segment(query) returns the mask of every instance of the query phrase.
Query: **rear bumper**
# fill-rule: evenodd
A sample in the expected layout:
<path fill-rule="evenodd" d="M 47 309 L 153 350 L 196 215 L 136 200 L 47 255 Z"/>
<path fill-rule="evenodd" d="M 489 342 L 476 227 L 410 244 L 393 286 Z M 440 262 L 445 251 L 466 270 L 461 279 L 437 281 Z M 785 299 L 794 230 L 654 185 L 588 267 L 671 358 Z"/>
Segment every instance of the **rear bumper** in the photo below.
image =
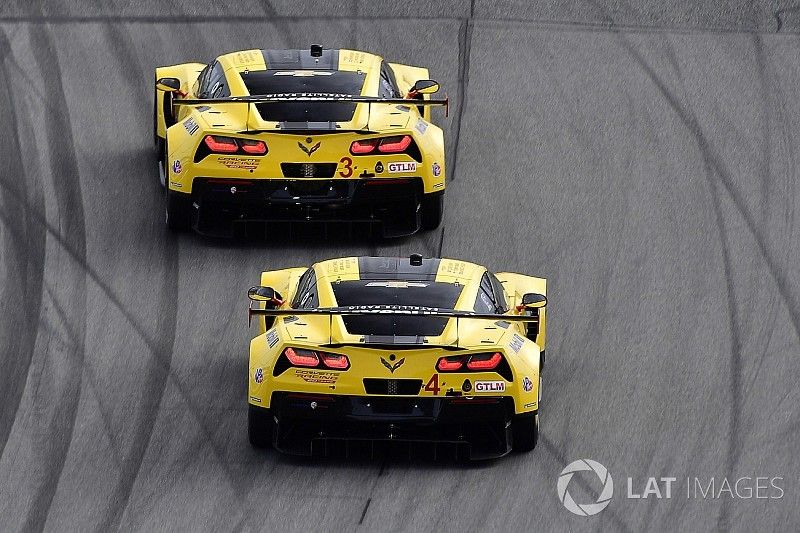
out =
<path fill-rule="evenodd" d="M 267 234 L 280 229 L 281 224 L 301 221 L 329 224 L 343 223 L 368 225 L 384 237 L 395 237 L 413 234 L 421 228 L 421 215 L 419 207 L 423 197 L 423 186 L 421 178 L 331 179 L 268 179 L 251 180 L 213 178 L 195 178 L 191 195 L 193 228 L 204 235 L 231 236 L 240 232 L 249 233 L 259 230 Z"/>
<path fill-rule="evenodd" d="M 369 453 L 382 443 L 399 444 L 415 455 L 427 455 L 436 458 L 445 456 L 456 459 L 484 459 L 500 457 L 510 452 L 512 443 L 510 426 L 514 410 L 513 400 L 509 397 L 453 398 L 318 395 L 275 392 L 272 398 L 270 410 L 276 421 L 273 437 L 274 447 L 281 452 L 298 455 L 337 455 L 365 448 Z M 251 404 L 250 409 L 263 409 Z"/>

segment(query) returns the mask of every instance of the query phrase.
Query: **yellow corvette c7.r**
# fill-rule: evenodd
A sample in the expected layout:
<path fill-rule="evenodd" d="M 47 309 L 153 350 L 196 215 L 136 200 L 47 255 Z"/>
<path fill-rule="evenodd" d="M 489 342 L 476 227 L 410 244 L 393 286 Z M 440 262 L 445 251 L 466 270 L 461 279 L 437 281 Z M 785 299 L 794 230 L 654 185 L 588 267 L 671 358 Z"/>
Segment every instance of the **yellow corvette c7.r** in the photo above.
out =
<path fill-rule="evenodd" d="M 380 441 L 401 442 L 442 455 L 465 459 L 500 457 L 513 449 L 524 451 L 534 448 L 538 440 L 542 368 L 544 364 L 546 280 L 512 273 L 492 273 L 482 266 L 458 260 L 425 258 L 415 254 L 407 258 L 353 257 L 324 261 L 309 267 L 262 272 L 260 285 L 249 289 L 250 317 L 258 322 L 259 333 L 250 343 L 248 391 L 250 441 L 255 447 L 273 446 L 281 452 L 302 455 L 344 454 Z"/>
<path fill-rule="evenodd" d="M 165 189 L 167 227 L 177 231 L 191 227 L 204 234 L 225 235 L 254 229 L 270 234 L 284 221 L 368 223 L 386 238 L 438 227 L 442 218 L 445 183 L 445 155 L 442 129 L 431 123 L 431 105 L 447 106 L 447 99 L 432 100 L 440 85 L 428 78 L 428 69 L 387 62 L 377 55 L 353 50 L 325 50 L 317 44 L 306 50 L 245 50 L 222 55 L 209 64 L 191 63 L 157 68 L 154 102 L 154 137 L 161 181 Z"/>

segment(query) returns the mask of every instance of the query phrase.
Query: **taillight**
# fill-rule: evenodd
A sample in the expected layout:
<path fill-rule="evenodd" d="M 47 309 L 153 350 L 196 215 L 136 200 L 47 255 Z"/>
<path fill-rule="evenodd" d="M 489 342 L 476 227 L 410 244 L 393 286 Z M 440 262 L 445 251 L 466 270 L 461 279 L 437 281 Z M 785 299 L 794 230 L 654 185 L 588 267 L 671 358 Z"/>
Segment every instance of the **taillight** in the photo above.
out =
<path fill-rule="evenodd" d="M 210 151 L 220 153 L 234 153 L 238 151 L 238 146 L 234 138 L 212 135 L 207 135 L 203 140 Z"/>
<path fill-rule="evenodd" d="M 365 155 L 373 152 L 376 148 L 380 139 L 366 139 L 364 140 L 354 141 L 351 145 L 350 150 L 352 154 L 357 155 Z"/>
<path fill-rule="evenodd" d="M 498 366 L 503 359 L 502 355 L 498 352 L 493 353 L 477 354 L 471 356 L 467 364 L 467 368 L 471 370 L 493 370 Z"/>
<path fill-rule="evenodd" d="M 345 355 L 322 352 L 298 348 L 289 347 L 284 350 L 284 354 L 286 358 L 292 366 L 307 367 L 317 367 L 321 364 L 328 368 L 338 370 L 347 370 L 350 365 L 349 360 Z"/>
<path fill-rule="evenodd" d="M 405 151 L 410 145 L 412 140 L 410 136 L 404 135 L 405 136 L 388 137 L 381 140 L 378 146 L 378 150 L 383 153 L 400 153 Z"/>
<path fill-rule="evenodd" d="M 351 154 L 356 155 L 366 155 L 374 153 L 376 150 L 381 153 L 391 154 L 396 153 L 403 153 L 411 146 L 412 138 L 407 135 L 382 138 L 364 139 L 355 141 L 351 143 L 350 150 Z"/>
<path fill-rule="evenodd" d="M 265 142 L 259 140 L 243 139 L 239 140 L 242 150 L 247 153 L 254 155 L 263 155 L 267 153 L 267 147 Z"/>
<path fill-rule="evenodd" d="M 315 367 L 319 365 L 319 359 L 316 352 L 298 348 L 290 348 L 285 349 L 284 353 L 292 365 L 304 367 Z"/>
<path fill-rule="evenodd" d="M 462 357 L 460 356 L 456 356 L 452 357 L 441 357 L 438 361 L 436 366 L 439 371 L 444 372 L 449 372 L 456 371 L 462 368 L 463 364 Z"/>

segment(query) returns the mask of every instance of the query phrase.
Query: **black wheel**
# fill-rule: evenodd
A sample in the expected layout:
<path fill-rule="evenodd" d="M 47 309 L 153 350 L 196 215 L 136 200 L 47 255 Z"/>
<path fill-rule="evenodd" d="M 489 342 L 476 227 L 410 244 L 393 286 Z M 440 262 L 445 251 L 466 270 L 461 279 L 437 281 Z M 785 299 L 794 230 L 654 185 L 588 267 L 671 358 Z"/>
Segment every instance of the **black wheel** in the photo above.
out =
<path fill-rule="evenodd" d="M 444 207 L 442 194 L 427 194 L 429 195 L 424 195 L 422 203 L 422 227 L 426 230 L 432 230 L 438 228 L 441 223 L 443 216 Z"/>
<path fill-rule="evenodd" d="M 165 219 L 167 228 L 176 232 L 184 231 L 189 228 L 190 216 L 190 205 L 191 200 L 189 195 L 174 192 L 167 188 L 165 192 Z"/>
<path fill-rule="evenodd" d="M 248 435 L 250 444 L 254 447 L 259 448 L 269 448 L 272 444 L 272 437 L 274 422 L 269 409 L 257 408 L 249 404 L 248 419 Z"/>
<path fill-rule="evenodd" d="M 512 446 L 514 451 L 521 452 L 527 452 L 533 450 L 536 446 L 538 440 L 539 426 L 539 417 L 538 412 L 534 415 L 516 415 L 512 421 Z"/>

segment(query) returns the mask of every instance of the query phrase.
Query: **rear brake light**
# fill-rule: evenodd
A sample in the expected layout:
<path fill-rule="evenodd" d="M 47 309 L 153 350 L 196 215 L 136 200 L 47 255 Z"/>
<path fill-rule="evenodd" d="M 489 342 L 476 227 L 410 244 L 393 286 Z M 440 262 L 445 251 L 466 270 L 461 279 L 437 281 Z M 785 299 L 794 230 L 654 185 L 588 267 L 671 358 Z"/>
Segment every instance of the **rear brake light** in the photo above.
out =
<path fill-rule="evenodd" d="M 207 135 L 203 140 L 210 151 L 220 153 L 234 153 L 238 151 L 238 146 L 235 139 L 228 137 L 211 135 Z"/>
<path fill-rule="evenodd" d="M 493 370 L 502 362 L 503 358 L 499 352 L 494 352 L 496 353 L 476 354 L 471 356 L 467 364 L 467 368 L 471 370 Z"/>
<path fill-rule="evenodd" d="M 326 366 L 332 369 L 339 369 L 343 370 L 349 368 L 349 360 L 345 355 L 326 353 L 321 353 L 323 362 Z"/>
<path fill-rule="evenodd" d="M 352 154 L 357 155 L 363 155 L 371 153 L 375 150 L 378 144 L 379 139 L 363 139 L 365 140 L 354 141 L 351 145 L 350 150 Z"/>
<path fill-rule="evenodd" d="M 239 141 L 243 151 L 249 154 L 258 155 L 263 155 L 267 153 L 267 148 L 266 144 L 262 141 L 258 140 L 244 139 L 240 139 Z"/>
<path fill-rule="evenodd" d="M 412 140 L 409 135 L 390 137 L 382 139 L 378 147 L 378 150 L 383 153 L 400 153 L 405 151 L 410 145 Z"/>
<path fill-rule="evenodd" d="M 463 362 L 461 356 L 456 356 L 454 357 L 443 357 L 439 358 L 436 366 L 439 371 L 445 372 L 449 372 L 458 370 L 462 368 Z"/>
<path fill-rule="evenodd" d="M 316 352 L 297 348 L 286 348 L 284 353 L 292 365 L 304 367 L 315 367 L 319 365 L 319 359 Z"/>

